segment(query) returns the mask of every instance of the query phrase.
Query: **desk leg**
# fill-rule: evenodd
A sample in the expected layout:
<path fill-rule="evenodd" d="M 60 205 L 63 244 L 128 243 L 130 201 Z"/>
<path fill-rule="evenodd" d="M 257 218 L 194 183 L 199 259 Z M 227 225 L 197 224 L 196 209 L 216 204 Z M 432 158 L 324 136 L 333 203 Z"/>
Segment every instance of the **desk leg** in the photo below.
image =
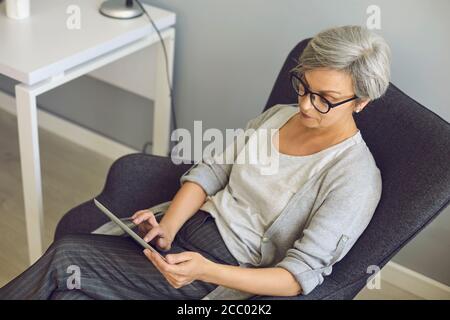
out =
<path fill-rule="evenodd" d="M 29 258 L 32 265 L 42 254 L 42 237 L 41 239 L 43 220 L 43 207 L 41 177 L 37 119 L 36 96 L 28 91 L 24 85 L 17 85 L 15 88 L 17 112 L 19 141 L 22 178 L 25 209 L 25 213 Z"/>
<path fill-rule="evenodd" d="M 154 107 L 153 140 L 152 155 L 168 156 L 169 148 L 171 121 L 171 103 L 170 90 L 168 87 L 166 64 L 162 44 L 157 44 L 156 73 L 156 87 Z M 172 86 L 174 57 L 175 35 L 175 29 L 171 28 L 161 34 L 163 38 L 166 46 L 169 69 L 169 81 Z"/>

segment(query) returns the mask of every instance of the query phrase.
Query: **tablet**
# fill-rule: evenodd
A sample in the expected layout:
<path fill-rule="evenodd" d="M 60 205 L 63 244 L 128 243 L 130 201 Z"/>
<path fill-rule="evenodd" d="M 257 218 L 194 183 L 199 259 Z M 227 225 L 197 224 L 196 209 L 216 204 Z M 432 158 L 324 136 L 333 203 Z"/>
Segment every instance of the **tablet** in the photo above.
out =
<path fill-rule="evenodd" d="M 94 202 L 96 206 L 114 222 L 125 232 L 129 235 L 144 248 L 151 250 L 159 255 L 163 260 L 167 262 L 167 260 L 154 248 L 148 243 L 143 240 L 143 239 L 124 223 L 115 215 L 110 211 L 101 203 L 96 199 L 94 197 Z"/>

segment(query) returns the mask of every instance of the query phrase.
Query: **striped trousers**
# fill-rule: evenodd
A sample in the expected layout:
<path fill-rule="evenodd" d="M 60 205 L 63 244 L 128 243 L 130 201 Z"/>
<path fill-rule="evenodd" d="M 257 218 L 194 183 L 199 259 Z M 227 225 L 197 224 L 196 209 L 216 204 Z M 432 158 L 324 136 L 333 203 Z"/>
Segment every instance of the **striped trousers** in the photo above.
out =
<path fill-rule="evenodd" d="M 153 299 L 157 300 L 184 299 L 201 299 L 217 287 L 217 285 L 197 280 L 187 285 L 177 289 L 171 286 L 164 277 L 143 254 L 143 248 L 130 238 L 125 237 L 89 234 L 71 234 L 63 237 L 52 244 L 41 258 L 24 272 L 0 289 L 0 299 Z M 199 210 L 180 229 L 175 238 L 170 251 L 161 253 L 177 253 L 185 251 L 193 251 L 198 252 L 208 259 L 221 264 L 234 265 L 239 265 L 227 248 L 218 230 L 213 217 L 207 212 Z M 79 276 L 78 281 L 73 281 L 77 271 Z"/>

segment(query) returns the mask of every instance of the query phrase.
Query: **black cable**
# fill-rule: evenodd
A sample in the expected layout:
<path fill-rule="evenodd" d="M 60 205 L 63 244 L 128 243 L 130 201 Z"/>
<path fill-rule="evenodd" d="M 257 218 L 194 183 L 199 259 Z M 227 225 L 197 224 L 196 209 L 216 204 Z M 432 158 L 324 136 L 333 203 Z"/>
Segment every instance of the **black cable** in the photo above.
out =
<path fill-rule="evenodd" d="M 146 151 L 148 146 L 152 144 L 151 142 L 146 142 L 143 147 L 142 149 L 142 153 L 148 153 Z"/>
<path fill-rule="evenodd" d="M 170 92 L 171 104 L 171 108 L 172 118 L 174 130 L 176 130 L 177 126 L 175 112 L 174 99 L 173 94 L 173 90 L 172 86 L 170 82 L 169 70 L 167 52 L 165 44 L 159 30 L 155 24 L 153 20 L 144 7 L 140 1 L 141 0 L 134 0 L 139 6 L 143 11 L 146 16 L 147 16 L 153 27 L 156 31 L 160 39 L 161 43 L 163 47 L 164 54 L 166 67 L 166 72 L 168 85 Z M 147 146 L 150 143 L 148 142 L 144 145 L 143 149 L 143 153 L 145 153 Z M 169 151 L 168 156 L 170 156 L 171 145 L 170 147 L 169 145 Z M 170 139 L 170 143 L 172 142 Z"/>

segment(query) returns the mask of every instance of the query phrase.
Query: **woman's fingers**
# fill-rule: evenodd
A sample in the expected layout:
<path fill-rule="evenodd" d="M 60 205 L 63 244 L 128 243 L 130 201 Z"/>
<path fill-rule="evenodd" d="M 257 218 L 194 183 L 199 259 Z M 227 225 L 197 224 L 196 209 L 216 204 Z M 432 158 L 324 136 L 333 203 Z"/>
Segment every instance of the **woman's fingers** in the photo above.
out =
<path fill-rule="evenodd" d="M 130 217 L 132 218 L 134 223 L 137 223 L 135 222 L 140 215 L 145 212 L 145 210 L 141 210 L 136 212 Z"/>
<path fill-rule="evenodd" d="M 133 219 L 134 219 L 139 215 L 144 212 L 148 210 L 140 210 L 136 212 L 130 217 Z"/>
<path fill-rule="evenodd" d="M 148 210 L 141 210 L 143 211 L 139 211 L 132 217 L 133 219 L 133 223 L 137 225 L 143 222 L 144 221 L 149 221 L 153 226 L 157 226 L 159 224 L 158 223 L 152 212 Z"/>
<path fill-rule="evenodd" d="M 147 257 L 153 264 L 158 270 L 160 273 L 164 274 L 164 273 L 160 266 L 158 261 L 156 261 L 152 255 L 152 254 L 151 250 L 145 248 L 144 253 Z"/>
<path fill-rule="evenodd" d="M 153 228 L 145 235 L 144 240 L 144 241 L 149 242 L 156 236 L 158 235 L 163 236 L 163 235 L 160 228 Z"/>
<path fill-rule="evenodd" d="M 154 227 L 158 226 L 159 225 L 153 213 L 151 211 L 151 215 L 147 218 L 147 222 L 148 222 Z"/>
<path fill-rule="evenodd" d="M 147 257 L 152 263 L 155 267 L 165 278 L 173 287 L 177 289 L 190 284 L 194 281 L 182 275 L 179 275 L 174 272 L 176 270 L 170 270 L 171 266 L 166 264 L 161 258 L 147 249 L 145 248 L 144 253 Z"/>
<path fill-rule="evenodd" d="M 174 254 L 170 254 L 166 255 L 166 260 L 171 264 L 176 264 L 188 261 L 192 259 L 192 256 L 190 252 L 180 252 L 182 253 Z"/>
<path fill-rule="evenodd" d="M 160 237 L 157 242 L 158 247 L 162 250 L 165 251 L 169 251 L 171 249 L 171 245 L 170 241 L 165 238 L 162 238 Z"/>
<path fill-rule="evenodd" d="M 144 253 L 147 257 L 153 264 L 158 270 L 159 272 L 165 276 L 167 280 L 171 280 L 173 281 L 175 280 L 174 276 L 165 270 L 165 266 L 163 260 L 155 254 L 150 250 L 145 248 Z"/>
<path fill-rule="evenodd" d="M 174 276 L 175 271 L 176 271 L 174 267 L 163 260 L 159 254 L 154 253 L 147 249 L 148 250 L 147 255 L 151 257 L 152 258 L 152 262 L 156 264 L 161 271 L 167 273 L 172 273 L 172 276 Z"/>

